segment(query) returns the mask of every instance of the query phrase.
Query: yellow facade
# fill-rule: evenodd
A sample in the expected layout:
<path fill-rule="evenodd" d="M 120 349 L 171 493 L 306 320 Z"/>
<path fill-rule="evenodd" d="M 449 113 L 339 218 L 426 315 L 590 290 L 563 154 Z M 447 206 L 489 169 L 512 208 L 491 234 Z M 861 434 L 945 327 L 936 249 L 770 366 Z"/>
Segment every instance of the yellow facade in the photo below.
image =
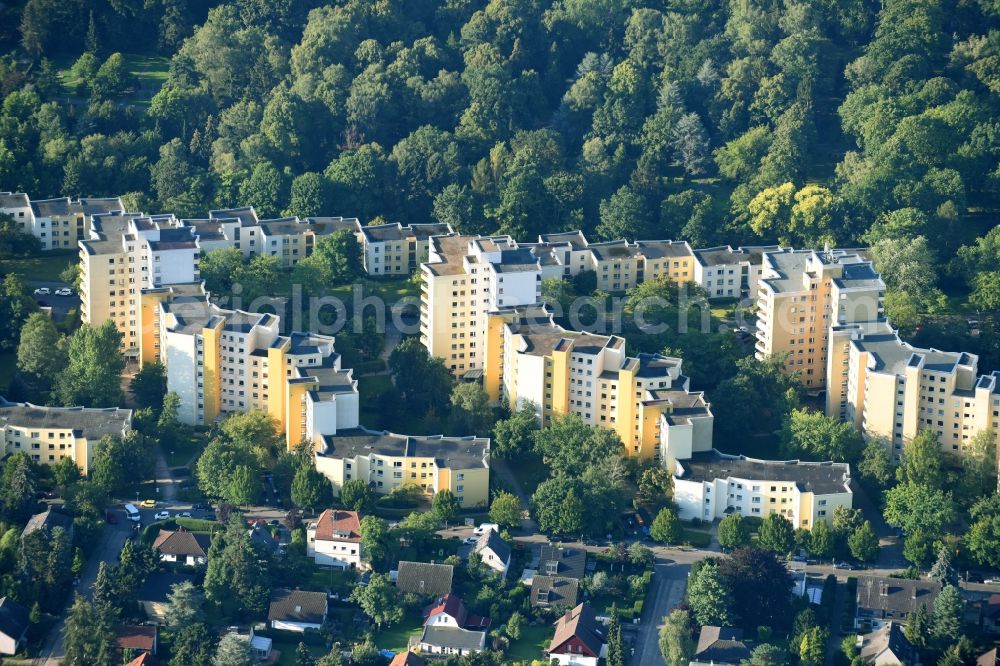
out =
<path fill-rule="evenodd" d="M 204 383 L 204 422 L 209 423 L 215 420 L 221 412 L 220 342 L 219 338 L 223 324 L 219 323 L 215 328 L 202 328 L 203 352 L 203 359 L 202 363 Z"/>
<path fill-rule="evenodd" d="M 829 333 L 831 326 L 876 320 L 881 317 L 885 285 L 870 264 L 856 254 L 844 251 L 783 250 L 764 254 L 762 275 L 759 284 L 756 304 L 758 308 L 756 354 L 759 359 L 779 355 L 784 356 L 786 370 L 797 375 L 804 387 L 811 392 L 826 389 L 826 371 L 830 344 Z"/>
<path fill-rule="evenodd" d="M 696 396 L 687 391 L 687 381 L 681 373 L 681 359 L 655 355 L 625 356 L 625 342 L 622 338 L 567 331 L 554 323 L 549 312 L 538 306 L 523 308 L 510 308 L 490 313 L 490 331 L 502 325 L 503 333 L 495 332 L 490 335 L 487 358 L 498 360 L 487 367 L 486 393 L 493 403 L 505 398 L 512 410 L 528 403 L 533 406 L 543 427 L 550 425 L 554 416 L 576 414 L 588 424 L 614 430 L 620 437 L 627 455 L 647 459 L 659 458 L 662 444 L 660 415 L 668 411 L 679 395 Z M 687 439 L 697 438 L 700 447 L 711 442 L 711 426 L 688 435 Z M 648 392 L 671 392 L 676 393 L 662 399 Z M 498 378 L 491 371 L 495 364 L 503 368 Z M 705 403 L 701 401 L 706 417 L 712 419 Z M 692 428 L 686 421 L 676 427 Z"/>
<path fill-rule="evenodd" d="M 316 456 L 317 470 L 329 479 L 337 494 L 346 481 L 360 479 L 365 481 L 379 494 L 386 494 L 401 486 L 410 485 L 420 488 L 426 495 L 431 496 L 443 490 L 450 490 L 464 507 L 486 507 L 489 497 L 488 440 L 471 437 L 409 436 L 363 430 L 342 436 L 325 437 L 325 450 Z"/>
<path fill-rule="evenodd" d="M 106 435 L 122 438 L 131 430 L 131 411 L 116 408 L 96 409 L 76 407 L 68 408 L 37 406 L 26 403 L 10 403 L 0 399 L 0 442 L 3 446 L 3 456 L 23 452 L 39 465 L 55 465 L 65 458 L 73 460 L 83 475 L 89 474 L 94 448 L 100 439 Z"/>
<path fill-rule="evenodd" d="M 990 430 L 1000 444 L 1000 373 L 977 375 L 978 358 L 973 354 L 916 348 L 900 340 L 887 322 L 874 323 L 836 327 L 831 331 L 831 362 L 828 369 L 829 380 L 826 413 L 851 423 L 867 438 L 877 438 L 887 443 L 894 459 L 898 461 L 908 443 L 926 429 L 937 435 L 943 451 L 958 458 L 963 456 L 978 433 Z"/>

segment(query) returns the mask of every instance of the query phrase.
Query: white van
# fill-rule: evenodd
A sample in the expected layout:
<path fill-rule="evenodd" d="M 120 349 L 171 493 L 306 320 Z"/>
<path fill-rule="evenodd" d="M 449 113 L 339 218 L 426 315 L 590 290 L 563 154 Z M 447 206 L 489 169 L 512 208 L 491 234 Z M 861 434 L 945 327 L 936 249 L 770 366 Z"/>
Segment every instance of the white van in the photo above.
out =
<path fill-rule="evenodd" d="M 139 511 L 137 507 L 130 503 L 126 503 L 124 507 L 128 519 L 134 522 L 138 522 L 142 519 Z"/>

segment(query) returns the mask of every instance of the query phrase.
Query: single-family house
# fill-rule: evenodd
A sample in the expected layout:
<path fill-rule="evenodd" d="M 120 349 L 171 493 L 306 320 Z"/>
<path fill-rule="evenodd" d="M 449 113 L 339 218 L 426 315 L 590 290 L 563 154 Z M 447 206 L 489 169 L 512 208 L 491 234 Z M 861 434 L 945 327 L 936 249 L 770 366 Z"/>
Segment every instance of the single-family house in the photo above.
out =
<path fill-rule="evenodd" d="M 414 652 L 410 651 L 407 651 L 396 654 L 390 663 L 390 666 L 424 666 L 424 659 Z"/>
<path fill-rule="evenodd" d="M 933 604 L 941 589 L 941 585 L 937 582 L 924 580 L 911 580 L 887 577 L 863 576 L 858 579 L 855 628 L 878 629 L 888 622 L 905 623 L 910 614 L 923 604 L 929 611 L 933 609 Z"/>
<path fill-rule="evenodd" d="M 532 606 L 544 608 L 550 608 L 560 605 L 570 608 L 576 606 L 579 592 L 579 580 L 574 578 L 541 575 L 535 574 L 532 579 L 530 596 Z"/>
<path fill-rule="evenodd" d="M 455 627 L 472 630 L 486 630 L 491 622 L 489 618 L 468 612 L 460 598 L 456 595 L 450 593 L 438 599 L 438 601 L 424 609 L 424 626 Z"/>
<path fill-rule="evenodd" d="M 538 573 L 544 576 L 548 576 L 580 579 L 584 578 L 586 570 L 586 550 L 580 549 L 566 548 L 549 544 L 543 544 L 540 549 Z"/>
<path fill-rule="evenodd" d="M 422 596 L 441 597 L 451 592 L 454 570 L 453 565 L 400 561 L 396 577 L 396 585 L 400 592 L 416 594 Z"/>
<path fill-rule="evenodd" d="M 284 589 L 276 589 L 272 591 L 268 617 L 268 621 L 273 629 L 298 632 L 304 632 L 307 628 L 320 629 L 326 619 L 327 611 L 327 597 L 326 593 Z"/>
<path fill-rule="evenodd" d="M 312 557 L 317 565 L 348 569 L 362 568 L 362 551 L 360 527 L 360 518 L 357 512 L 335 509 L 325 509 L 316 520 L 307 526 L 307 554 Z"/>
<path fill-rule="evenodd" d="M 15 655 L 24 642 L 29 623 L 29 610 L 23 606 L 3 596 L 0 600 L 0 654 L 7 655 Z"/>
<path fill-rule="evenodd" d="M 255 524 L 248 531 L 252 543 L 263 553 L 272 554 L 278 551 L 280 547 L 278 541 L 274 538 L 269 530 L 266 526 Z"/>
<path fill-rule="evenodd" d="M 182 529 L 175 531 L 161 529 L 153 544 L 154 549 L 160 553 L 161 561 L 180 563 L 190 566 L 203 565 L 207 563 L 208 552 L 210 545 L 210 538 L 206 535 L 193 533 Z"/>
<path fill-rule="evenodd" d="M 511 548 L 494 530 L 490 529 L 480 536 L 473 549 L 479 556 L 482 563 L 487 566 L 505 576 L 509 567 L 511 556 Z"/>
<path fill-rule="evenodd" d="M 126 666 L 159 666 L 159 661 L 153 655 L 144 652 L 126 664 Z"/>
<path fill-rule="evenodd" d="M 690 666 L 738 666 L 744 659 L 749 659 L 751 651 L 743 641 L 743 630 L 737 628 L 713 626 L 702 626 L 699 638 Z"/>
<path fill-rule="evenodd" d="M 866 664 L 873 664 L 877 666 L 890 666 L 894 664 L 903 664 L 910 665 L 919 663 L 919 657 L 916 649 L 905 636 L 901 626 L 893 622 L 889 622 L 872 632 L 858 636 L 857 646 L 859 650 L 859 654 Z"/>
<path fill-rule="evenodd" d="M 21 535 L 22 539 L 33 532 L 39 530 L 45 530 L 50 532 L 56 527 L 61 528 L 67 532 L 72 539 L 73 531 L 73 523 L 72 518 L 49 507 L 43 512 L 34 515 L 29 519 L 24 528 Z"/>
<path fill-rule="evenodd" d="M 119 625 L 116 630 L 118 647 L 124 654 L 126 650 L 130 650 L 134 653 L 139 652 L 155 655 L 157 651 L 158 641 L 157 625 Z"/>
<path fill-rule="evenodd" d="M 256 635 L 253 629 L 249 629 L 242 627 L 231 627 L 227 633 L 228 634 L 248 643 L 253 657 L 260 662 L 267 662 L 272 656 L 273 641 L 271 638 Z"/>
<path fill-rule="evenodd" d="M 467 655 L 483 650 L 485 646 L 486 632 L 482 631 L 468 630 L 457 627 L 436 625 L 432 626 L 424 626 L 418 643 L 420 652 L 437 655 Z"/>
<path fill-rule="evenodd" d="M 585 603 L 581 603 L 558 619 L 555 624 L 555 634 L 546 652 L 547 657 L 557 660 L 562 666 L 597 666 L 599 660 L 607 655 L 606 634 L 605 627 L 598 621 L 592 608 Z"/>
<path fill-rule="evenodd" d="M 137 594 L 137 600 L 142 606 L 148 621 L 154 622 L 158 624 L 165 624 L 167 609 L 169 601 L 169 596 L 174 586 L 184 582 L 194 582 L 194 577 L 190 575 L 166 572 L 154 572 L 147 575 L 146 579 Z"/>

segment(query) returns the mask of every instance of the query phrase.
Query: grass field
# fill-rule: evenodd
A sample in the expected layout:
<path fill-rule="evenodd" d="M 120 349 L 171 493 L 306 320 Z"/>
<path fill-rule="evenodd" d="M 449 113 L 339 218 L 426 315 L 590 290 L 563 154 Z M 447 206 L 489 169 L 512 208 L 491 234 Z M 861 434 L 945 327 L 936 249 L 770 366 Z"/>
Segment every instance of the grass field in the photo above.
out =
<path fill-rule="evenodd" d="M 201 450 L 206 443 L 203 435 L 197 434 L 179 443 L 179 445 L 163 451 L 164 454 L 170 467 L 179 467 L 186 466 L 193 456 Z"/>
<path fill-rule="evenodd" d="M 280 652 L 280 658 L 274 662 L 277 666 L 296 666 L 297 663 L 296 652 L 298 644 L 291 641 L 281 640 L 274 640 L 272 644 L 272 649 Z M 326 650 L 318 646 L 308 646 L 310 653 L 313 657 L 319 657 L 328 654 Z"/>
<path fill-rule="evenodd" d="M 169 74 L 169 57 L 132 54 L 124 53 L 123 57 L 132 82 L 132 88 L 121 100 L 134 105 L 146 106 L 167 79 Z M 62 93 L 68 97 L 76 97 L 87 96 L 87 91 L 81 91 L 80 81 L 70 75 L 70 70 L 74 62 L 72 58 L 56 60 L 57 73 L 62 85 Z"/>
<path fill-rule="evenodd" d="M 520 635 L 517 641 L 512 641 L 508 651 L 509 658 L 514 661 L 530 662 L 534 660 L 542 659 L 543 652 L 548 646 L 553 634 L 553 629 L 549 626 L 521 626 Z"/>
<path fill-rule="evenodd" d="M 407 651 L 409 637 L 419 632 L 422 625 L 422 619 L 419 612 L 409 612 L 400 623 L 374 634 L 373 640 L 378 649 L 389 650 L 397 653 Z"/>
<path fill-rule="evenodd" d="M 683 540 L 692 546 L 699 548 L 705 548 L 709 546 L 711 542 L 711 535 L 707 532 L 699 530 L 684 528 L 683 533 Z"/>
<path fill-rule="evenodd" d="M 59 281 L 59 274 L 68 266 L 77 262 L 79 255 L 75 252 L 71 253 L 47 254 L 35 257 L 21 258 L 0 258 L 0 274 L 16 273 L 22 276 L 26 281 Z"/>

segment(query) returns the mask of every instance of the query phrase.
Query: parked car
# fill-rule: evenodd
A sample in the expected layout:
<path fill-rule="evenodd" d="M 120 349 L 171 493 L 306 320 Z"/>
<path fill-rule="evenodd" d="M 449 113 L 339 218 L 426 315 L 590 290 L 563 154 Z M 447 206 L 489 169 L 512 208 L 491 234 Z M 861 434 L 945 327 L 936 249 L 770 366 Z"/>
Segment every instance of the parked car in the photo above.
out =
<path fill-rule="evenodd" d="M 791 558 L 795 562 L 799 562 L 803 563 L 807 562 L 807 557 L 803 555 L 796 555 Z"/>
<path fill-rule="evenodd" d="M 41 287 L 34 290 L 34 295 L 51 295 L 51 290 L 46 287 Z"/>
<path fill-rule="evenodd" d="M 72 289 L 68 288 L 60 288 L 55 290 L 55 295 L 60 296 L 64 296 L 68 297 L 73 295 Z"/>
<path fill-rule="evenodd" d="M 471 536 L 466 538 L 462 540 L 464 544 L 473 544 L 477 543 L 479 537 Z"/>
<path fill-rule="evenodd" d="M 177 517 L 182 518 L 191 518 L 192 516 L 191 512 L 189 511 L 185 511 L 177 514 Z"/>
<path fill-rule="evenodd" d="M 844 561 L 834 563 L 834 568 L 837 569 L 851 571 L 856 570 L 861 568 L 861 566 L 855 563 Z"/>
<path fill-rule="evenodd" d="M 267 522 L 271 526 L 280 526 L 281 522 L 277 519 L 273 519 Z"/>
<path fill-rule="evenodd" d="M 140 507 L 143 508 L 149 509 L 156 508 L 157 503 L 156 500 L 150 499 L 141 500 Z"/>
<path fill-rule="evenodd" d="M 167 511 L 160 511 L 154 515 L 154 520 L 165 520 L 170 517 L 170 513 Z"/>
<path fill-rule="evenodd" d="M 983 583 L 988 584 L 1000 584 L 1000 578 L 994 577 L 990 577 L 992 578 L 988 578 L 984 579 Z"/>
<path fill-rule="evenodd" d="M 498 524 L 488 523 L 483 523 L 473 530 L 475 535 L 481 535 L 486 533 L 491 530 L 499 533 L 500 529 Z"/>
<path fill-rule="evenodd" d="M 211 505 L 207 504 L 195 504 L 192 508 L 193 510 L 206 511 L 211 511 L 212 509 Z"/>

